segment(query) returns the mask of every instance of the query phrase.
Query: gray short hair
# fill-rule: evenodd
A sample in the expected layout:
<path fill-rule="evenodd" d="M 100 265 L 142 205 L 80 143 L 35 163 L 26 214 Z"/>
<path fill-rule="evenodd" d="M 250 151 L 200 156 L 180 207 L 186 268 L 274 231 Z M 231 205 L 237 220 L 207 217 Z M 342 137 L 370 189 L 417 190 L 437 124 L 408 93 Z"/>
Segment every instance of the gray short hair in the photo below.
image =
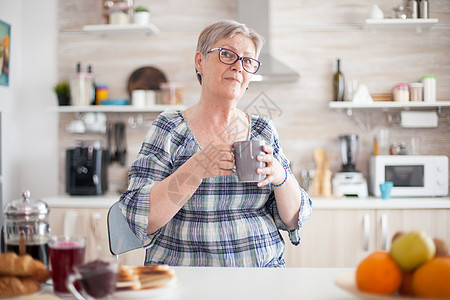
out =
<path fill-rule="evenodd" d="M 238 34 L 241 34 L 249 38 L 253 41 L 256 51 L 256 58 L 259 56 L 264 40 L 257 32 L 247 27 L 246 25 L 233 20 L 223 20 L 210 25 L 203 29 L 198 39 L 196 52 L 197 50 L 205 55 L 211 48 L 214 43 L 223 38 L 227 39 L 232 38 Z M 201 84 L 201 78 L 202 77 L 198 76 L 199 81 Z"/>

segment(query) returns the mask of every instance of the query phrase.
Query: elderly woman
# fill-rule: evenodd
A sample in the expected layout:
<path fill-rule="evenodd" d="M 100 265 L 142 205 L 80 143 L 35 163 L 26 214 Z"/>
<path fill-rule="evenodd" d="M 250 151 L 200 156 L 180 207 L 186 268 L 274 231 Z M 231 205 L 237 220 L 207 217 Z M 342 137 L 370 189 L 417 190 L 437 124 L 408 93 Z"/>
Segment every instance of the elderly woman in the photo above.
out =
<path fill-rule="evenodd" d="M 278 230 L 289 231 L 290 240 L 296 246 L 300 240 L 299 230 L 311 213 L 311 200 L 298 184 L 289 167 L 289 162 L 281 148 L 277 132 L 270 120 L 238 110 L 237 103 L 247 89 L 252 75 L 258 71 L 261 63 L 257 60 L 262 44 L 262 37 L 242 24 L 227 19 L 206 27 L 200 35 L 194 60 L 196 72 L 201 85 L 201 94 L 198 103 L 183 111 L 165 112 L 159 115 L 150 128 L 135 162 L 131 165 L 128 190 L 121 196 L 120 205 L 129 225 L 146 249 L 145 264 L 162 264 L 192 266 L 285 267 L 283 256 L 285 244 Z M 264 154 L 256 157 L 266 165 L 256 171 L 266 177 L 261 182 L 241 183 L 233 172 L 234 162 L 232 143 L 243 140 L 262 140 Z"/>

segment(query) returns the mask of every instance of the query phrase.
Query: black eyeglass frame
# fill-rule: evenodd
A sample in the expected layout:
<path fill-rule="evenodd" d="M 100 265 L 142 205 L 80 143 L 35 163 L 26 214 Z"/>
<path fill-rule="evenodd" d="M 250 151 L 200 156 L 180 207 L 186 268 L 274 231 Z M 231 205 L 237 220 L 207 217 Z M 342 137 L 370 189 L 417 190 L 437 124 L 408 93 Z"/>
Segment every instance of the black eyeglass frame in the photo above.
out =
<path fill-rule="evenodd" d="M 238 60 L 240 60 L 243 68 L 245 71 L 251 74 L 255 74 L 259 69 L 262 63 L 255 59 L 250 57 L 242 57 L 238 55 L 235 51 L 226 48 L 220 47 L 216 48 L 214 48 L 210 50 L 207 52 L 208 54 L 212 52 L 213 51 L 218 50 L 219 56 L 219 61 L 227 65 L 231 65 L 235 64 Z M 236 55 L 236 60 L 231 63 L 227 63 L 221 60 L 221 55 L 220 55 L 222 50 L 230 51 Z M 258 63 L 258 66 L 254 72 L 249 71 L 245 68 L 243 60 L 245 59 L 249 59 Z"/>

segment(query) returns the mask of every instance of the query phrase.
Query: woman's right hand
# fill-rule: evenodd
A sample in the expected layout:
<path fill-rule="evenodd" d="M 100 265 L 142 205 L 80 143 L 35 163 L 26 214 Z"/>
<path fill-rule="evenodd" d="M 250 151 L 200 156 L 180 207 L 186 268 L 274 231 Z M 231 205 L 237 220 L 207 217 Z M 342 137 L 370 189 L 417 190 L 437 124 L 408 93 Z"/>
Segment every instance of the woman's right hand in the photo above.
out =
<path fill-rule="evenodd" d="M 235 165 L 234 160 L 234 156 L 231 147 L 222 142 L 213 142 L 197 153 L 191 157 L 192 162 L 198 174 L 204 178 L 210 177 L 219 176 L 229 175 L 233 173 L 231 169 L 233 169 Z"/>

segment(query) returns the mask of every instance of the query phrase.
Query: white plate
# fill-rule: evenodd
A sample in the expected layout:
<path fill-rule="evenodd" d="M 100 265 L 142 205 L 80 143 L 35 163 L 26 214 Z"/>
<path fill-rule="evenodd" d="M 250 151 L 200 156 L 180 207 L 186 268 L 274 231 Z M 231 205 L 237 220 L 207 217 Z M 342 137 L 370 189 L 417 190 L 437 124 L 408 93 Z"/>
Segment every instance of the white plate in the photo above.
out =
<path fill-rule="evenodd" d="M 178 284 L 178 280 L 177 279 L 174 283 L 162 288 L 147 289 L 139 290 L 117 291 L 112 296 L 114 300 L 145 299 L 151 299 L 167 295 L 177 288 Z"/>
<path fill-rule="evenodd" d="M 388 299 L 403 300 L 419 300 L 424 298 L 405 297 L 397 295 L 380 295 L 369 293 L 362 292 L 357 289 L 355 281 L 355 270 L 351 270 L 338 274 L 335 278 L 335 284 L 341 288 L 354 295 L 359 299 L 372 300 L 384 300 Z"/>

